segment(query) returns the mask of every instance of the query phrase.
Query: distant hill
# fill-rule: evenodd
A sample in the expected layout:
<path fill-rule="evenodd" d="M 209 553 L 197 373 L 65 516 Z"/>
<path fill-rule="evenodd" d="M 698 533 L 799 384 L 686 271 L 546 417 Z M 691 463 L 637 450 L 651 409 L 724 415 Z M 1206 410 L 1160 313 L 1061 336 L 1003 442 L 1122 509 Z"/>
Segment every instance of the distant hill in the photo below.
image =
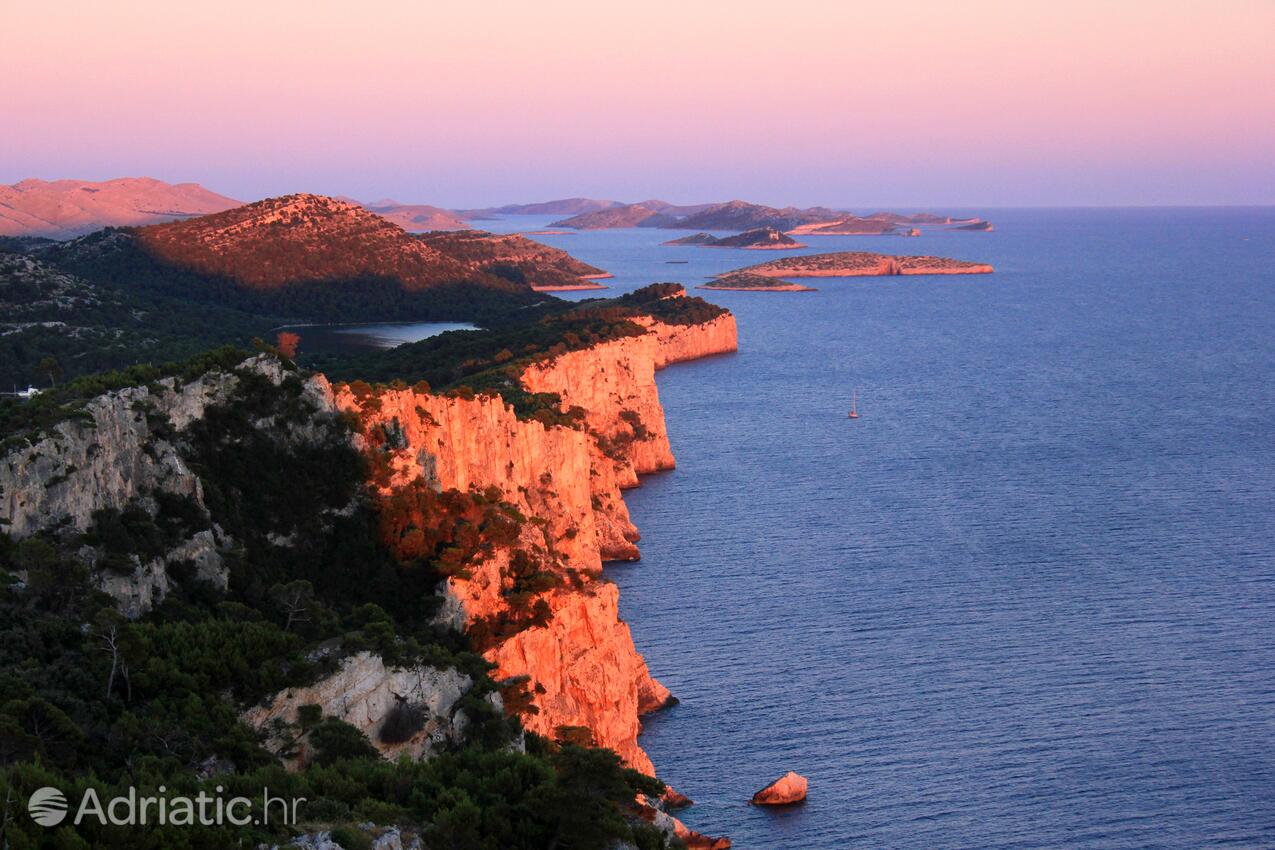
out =
<path fill-rule="evenodd" d="M 457 210 L 453 211 L 461 217 L 472 220 L 500 215 L 558 215 L 573 216 L 624 205 L 618 201 L 583 198 L 569 198 L 544 202 L 524 204 L 513 204 L 496 207 Z"/>
<path fill-rule="evenodd" d="M 477 270 L 358 205 L 325 196 L 302 194 L 264 200 L 212 215 L 138 228 L 106 230 L 38 252 L 51 262 L 90 281 L 139 288 L 268 315 L 320 320 L 480 320 L 542 299 L 527 284 Z"/>
<path fill-rule="evenodd" d="M 821 207 L 802 209 L 793 207 L 777 208 L 737 200 L 715 205 L 681 219 L 677 226 L 688 229 L 745 231 L 760 228 L 769 228 L 785 231 L 803 224 L 831 221 L 845 217 L 844 213 Z"/>
<path fill-rule="evenodd" d="M 713 204 L 677 205 L 658 200 L 649 200 L 637 203 L 619 205 L 582 213 L 554 222 L 553 226 L 584 230 L 638 227 L 740 232 L 763 228 L 798 234 L 873 234 L 892 233 L 901 228 L 971 222 L 928 213 L 909 215 L 881 212 L 866 216 L 857 216 L 846 211 L 820 207 L 803 208 L 791 207 L 778 208 L 737 200 Z"/>
<path fill-rule="evenodd" d="M 799 225 L 819 221 L 831 221 L 844 218 L 847 214 L 823 208 L 799 209 L 790 207 L 781 209 L 736 200 L 717 204 L 679 206 L 660 201 L 649 201 L 583 214 L 556 222 L 554 226 L 585 230 L 643 226 L 699 230 L 745 231 L 760 228 L 787 230 Z"/>
<path fill-rule="evenodd" d="M 469 268 L 527 284 L 537 291 L 550 291 L 603 288 L 590 280 L 612 277 L 609 273 L 576 259 L 566 252 L 519 235 L 498 235 L 479 230 L 422 233 L 418 238 L 438 251 L 463 263 Z"/>
<path fill-rule="evenodd" d="M 623 205 L 579 214 L 554 222 L 551 226 L 585 230 L 628 228 L 638 226 L 654 216 L 660 215 L 662 210 L 644 203 Z"/>
<path fill-rule="evenodd" d="M 49 181 L 30 179 L 11 185 L 0 185 L 0 236 L 39 236 L 68 239 L 108 226 L 134 226 L 218 212 L 241 205 L 239 201 L 217 194 L 195 183 L 169 184 L 159 180 L 144 177 L 116 179 L 102 182 L 71 180 Z"/>
<path fill-rule="evenodd" d="M 469 225 L 464 219 L 454 213 L 435 206 L 416 204 L 403 204 L 387 199 L 362 205 L 367 209 L 410 232 L 416 232 L 440 230 L 457 230 L 466 229 Z"/>

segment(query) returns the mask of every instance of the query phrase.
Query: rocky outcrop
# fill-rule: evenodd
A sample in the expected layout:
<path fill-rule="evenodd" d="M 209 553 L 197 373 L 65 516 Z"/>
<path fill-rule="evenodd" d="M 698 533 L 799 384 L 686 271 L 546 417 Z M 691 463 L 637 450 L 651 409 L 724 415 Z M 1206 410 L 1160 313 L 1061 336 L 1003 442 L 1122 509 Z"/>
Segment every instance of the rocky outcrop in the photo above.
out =
<path fill-rule="evenodd" d="M 344 660 L 337 672 L 305 687 L 293 688 L 275 695 L 269 703 L 252 708 L 243 715 L 245 721 L 256 728 L 264 730 L 283 724 L 296 724 L 298 708 L 305 705 L 318 705 L 325 717 L 334 717 L 359 728 L 388 759 L 406 755 L 414 759 L 431 756 L 448 746 L 462 742 L 466 719 L 456 706 L 472 684 L 470 678 L 455 669 L 424 666 L 387 669 L 382 658 L 369 652 L 362 652 Z M 418 719 L 419 727 L 404 740 L 383 741 L 382 731 L 387 719 L 395 709 L 412 711 Z M 304 766 L 310 754 L 303 735 L 297 749 L 285 762 L 294 769 Z M 277 753 L 294 741 L 276 735 L 267 742 Z"/>
<path fill-rule="evenodd" d="M 132 573 L 124 575 L 108 570 L 94 572 L 94 582 L 98 588 L 113 598 L 121 612 L 131 619 L 139 617 L 165 598 L 174 584 L 169 570 L 173 565 L 186 562 L 193 566 L 195 579 L 212 585 L 221 591 L 227 588 L 229 578 L 220 550 L 224 544 L 218 541 L 215 529 L 208 529 L 197 533 L 159 557 L 136 565 Z M 90 564 L 94 564 L 96 553 L 90 548 L 83 553 L 83 559 Z"/>
<path fill-rule="evenodd" d="M 181 448 L 181 434 L 211 406 L 227 402 L 242 380 L 236 373 L 213 370 L 185 383 L 169 377 L 150 385 L 120 389 L 90 399 L 81 410 L 0 458 L 0 527 L 17 540 L 52 529 L 62 536 L 90 529 L 95 512 L 105 509 L 141 509 L 154 516 L 158 498 L 166 495 L 187 497 L 206 513 L 201 482 L 189 466 Z M 215 525 L 182 541 L 158 557 L 142 563 L 135 554 L 132 574 L 102 571 L 94 576 L 99 587 L 115 598 L 126 615 L 137 617 L 163 598 L 171 587 L 167 567 L 180 561 L 193 564 L 196 577 L 225 588 L 226 574 L 219 550 L 230 544 Z M 330 385 L 320 374 L 306 380 L 302 392 L 307 405 L 318 413 L 334 411 Z M 278 359 L 263 355 L 245 361 L 239 369 L 254 372 L 279 386 L 287 375 Z M 319 440 L 324 426 L 316 419 L 280 435 L 284 440 L 305 441 Z M 94 566 L 97 553 L 88 548 L 80 552 L 82 559 Z"/>
<path fill-rule="evenodd" d="M 548 607 L 548 621 L 497 639 L 483 654 L 497 666 L 492 678 L 503 680 L 525 677 L 539 712 L 522 717 L 527 729 L 553 738 L 561 726 L 587 727 L 598 744 L 615 750 L 627 764 L 651 775 L 655 769 L 637 743 L 641 715 L 670 703 L 672 695 L 651 676 L 618 612 L 618 588 L 601 578 L 602 560 L 638 557 L 637 534 L 619 492 L 638 483 L 638 474 L 674 466 L 654 372 L 670 363 L 737 349 L 734 319 L 728 313 L 704 324 L 672 325 L 644 318 L 647 334 L 615 340 L 532 364 L 521 375 L 528 391 L 560 394 L 564 409 L 577 405 L 585 411 L 580 430 L 520 419 L 498 396 L 466 398 L 398 389 L 360 398 L 348 387 L 337 389 L 337 406 L 359 414 L 366 433 L 394 434 L 378 448 L 388 454 L 390 490 L 418 479 L 438 490 L 498 489 L 502 498 L 531 520 L 522 526 L 517 546 L 537 553 L 554 571 L 575 578 L 540 596 Z M 502 547 L 446 582 L 444 617 L 466 628 L 506 613 L 511 547 Z"/>
<path fill-rule="evenodd" d="M 731 839 L 724 837 L 710 837 L 690 829 L 676 817 L 669 814 L 664 810 L 665 804 L 661 801 L 653 801 L 639 795 L 636 805 L 639 817 L 658 829 L 671 839 L 675 839 L 681 842 L 690 850 L 729 850 L 732 846 Z"/>
<path fill-rule="evenodd" d="M 750 802 L 754 805 L 787 805 L 796 803 L 806 800 L 808 780 L 804 777 L 792 771 L 788 771 L 781 777 L 754 794 Z"/>

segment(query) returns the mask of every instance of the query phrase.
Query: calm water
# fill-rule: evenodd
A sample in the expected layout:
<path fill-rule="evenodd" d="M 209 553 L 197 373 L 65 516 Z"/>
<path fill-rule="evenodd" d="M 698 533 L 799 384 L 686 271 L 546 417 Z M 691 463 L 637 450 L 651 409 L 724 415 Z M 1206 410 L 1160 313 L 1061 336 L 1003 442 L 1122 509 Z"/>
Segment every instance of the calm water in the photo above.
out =
<path fill-rule="evenodd" d="M 823 280 L 817 293 L 707 293 L 739 316 L 740 353 L 669 368 L 659 380 L 679 470 L 650 478 L 626 496 L 644 537 L 641 563 L 609 567 L 639 648 L 682 704 L 649 720 L 642 742 L 665 779 L 698 802 L 683 818 L 695 829 L 733 837 L 737 848 L 1275 847 L 1275 210 L 991 211 L 997 232 L 896 237 L 823 237 L 816 248 L 932 253 L 994 262 L 998 273 L 988 277 Z M 684 281 L 771 256 L 734 250 L 655 247 L 669 232 L 636 230 L 541 238 L 615 273 L 617 290 L 664 278 Z M 811 777 L 807 805 L 781 813 L 748 808 L 750 793 L 789 768 Z M 855 386 L 863 419 L 844 417 Z"/>
<path fill-rule="evenodd" d="M 274 329 L 291 331 L 301 336 L 301 346 L 304 351 L 337 353 L 362 350 L 391 348 L 406 342 L 416 341 L 450 331 L 475 329 L 475 325 L 464 323 L 440 323 L 399 322 L 395 323 L 289 325 Z"/>
<path fill-rule="evenodd" d="M 1275 847 L 1275 256 L 1275 210 L 997 210 L 995 233 L 935 233 L 920 237 L 822 237 L 816 248 L 922 252 L 993 261 L 990 277 L 820 280 L 818 293 L 705 293 L 738 315 L 740 353 L 672 367 L 659 377 L 678 467 L 626 495 L 644 538 L 643 562 L 609 567 L 640 650 L 683 703 L 648 720 L 642 743 L 666 780 L 697 801 L 684 818 L 698 830 L 731 836 L 737 847 Z M 617 274 L 617 290 L 663 278 L 698 284 L 705 274 L 764 259 L 755 252 L 656 247 L 673 233 L 640 230 L 539 237 Z M 786 812 L 751 809 L 747 796 L 789 767 L 811 777 L 810 803 Z M 855 386 L 863 419 L 844 418 Z"/>

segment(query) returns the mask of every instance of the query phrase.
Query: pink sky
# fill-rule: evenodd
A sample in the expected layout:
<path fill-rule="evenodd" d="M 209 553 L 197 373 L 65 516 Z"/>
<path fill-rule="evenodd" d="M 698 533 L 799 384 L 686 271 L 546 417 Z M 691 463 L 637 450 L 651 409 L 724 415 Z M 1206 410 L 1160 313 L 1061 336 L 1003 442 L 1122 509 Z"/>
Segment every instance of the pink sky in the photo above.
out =
<path fill-rule="evenodd" d="M 101 179 L 131 174 L 197 182 L 243 200 L 300 190 L 461 206 L 578 195 L 699 201 L 740 197 L 767 202 L 848 206 L 1275 203 L 1275 0 L 1059 0 L 943 0 L 664 2 L 252 2 L 121 2 L 9 3 L 1 14 L 7 35 L 0 56 L 0 183 L 29 177 Z"/>

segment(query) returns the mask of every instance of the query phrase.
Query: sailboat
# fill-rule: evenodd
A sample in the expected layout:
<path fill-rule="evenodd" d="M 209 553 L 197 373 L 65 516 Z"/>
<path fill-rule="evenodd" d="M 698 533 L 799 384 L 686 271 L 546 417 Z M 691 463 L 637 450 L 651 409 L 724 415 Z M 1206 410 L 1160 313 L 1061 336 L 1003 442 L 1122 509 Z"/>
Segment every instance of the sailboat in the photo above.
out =
<path fill-rule="evenodd" d="M 852 406 L 848 414 L 848 419 L 855 419 L 859 418 L 859 414 L 857 411 L 857 388 L 852 395 Z"/>

